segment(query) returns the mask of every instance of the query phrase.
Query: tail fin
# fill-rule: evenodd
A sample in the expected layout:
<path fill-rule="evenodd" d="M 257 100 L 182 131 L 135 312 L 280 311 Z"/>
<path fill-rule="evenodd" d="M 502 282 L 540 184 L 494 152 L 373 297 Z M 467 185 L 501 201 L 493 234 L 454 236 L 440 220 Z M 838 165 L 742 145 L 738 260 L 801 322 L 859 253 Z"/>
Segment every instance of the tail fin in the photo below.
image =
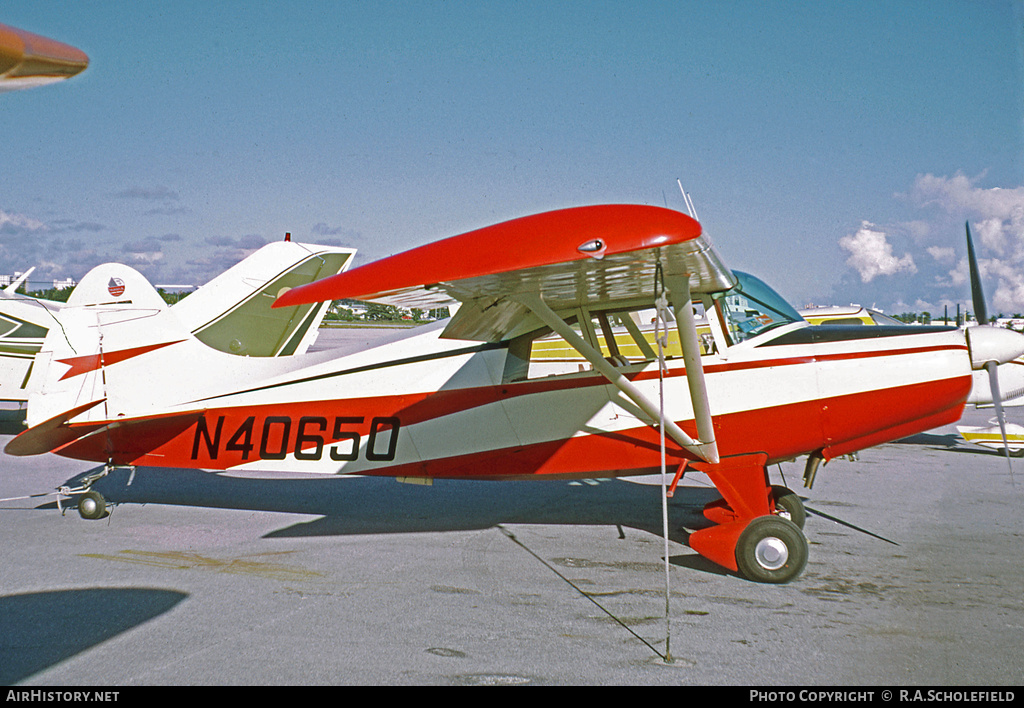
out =
<path fill-rule="evenodd" d="M 355 249 L 307 245 L 289 241 L 268 244 L 170 308 L 180 321 L 201 341 L 212 348 L 228 353 L 247 356 L 273 357 L 304 353 L 313 342 L 330 302 L 276 309 L 270 307 L 281 292 L 347 270 L 352 260 Z"/>
<path fill-rule="evenodd" d="M 66 302 L 66 307 L 101 308 L 107 313 L 104 317 L 109 316 L 118 317 L 133 311 L 139 316 L 143 313 L 154 314 L 167 308 L 167 304 L 155 289 L 143 275 L 129 266 L 118 263 L 109 263 L 95 267 L 87 273 L 74 289 Z M 112 313 L 123 313 L 116 316 Z"/>
<path fill-rule="evenodd" d="M 34 360 L 27 387 L 28 411 L 26 423 L 31 427 L 49 423 L 44 435 L 28 436 L 43 442 L 29 446 L 65 439 L 68 420 L 86 413 L 99 419 L 106 418 L 106 401 L 110 384 L 104 368 L 190 338 L 189 334 L 170 313 L 162 297 L 140 273 L 123 264 L 111 263 L 95 267 L 84 277 L 62 308 L 50 312 L 53 321 Z"/>

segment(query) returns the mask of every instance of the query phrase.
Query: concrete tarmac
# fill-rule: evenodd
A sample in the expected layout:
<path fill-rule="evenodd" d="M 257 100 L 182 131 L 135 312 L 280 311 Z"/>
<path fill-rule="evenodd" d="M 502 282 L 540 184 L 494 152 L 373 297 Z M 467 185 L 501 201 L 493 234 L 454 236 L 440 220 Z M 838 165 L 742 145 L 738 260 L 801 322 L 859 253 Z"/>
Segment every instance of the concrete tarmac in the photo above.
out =
<path fill-rule="evenodd" d="M 702 526 L 701 507 L 716 496 L 705 477 L 688 476 L 670 503 L 670 597 L 666 604 L 660 487 L 619 480 L 512 482 L 441 482 L 416 487 L 388 479 L 263 476 L 256 478 L 164 469 L 117 470 L 95 486 L 117 504 L 108 518 L 90 522 L 42 497 L 0 502 L 0 684 L 67 686 L 389 684 L 446 685 L 566 684 L 791 686 L 1020 685 L 1024 676 L 1024 564 L 1022 560 L 1024 461 L 1015 459 L 1014 478 L 1000 455 L 959 441 L 952 426 L 862 452 L 858 461 L 836 460 L 820 470 L 813 491 L 799 486 L 803 460 L 772 468 L 773 483 L 784 481 L 806 497 L 811 558 L 804 575 L 786 586 L 754 584 L 703 559 L 686 546 L 687 530 Z M 51 456 L 0 459 L 0 499 L 49 492 L 89 470 L 89 465 Z M 992 413 L 968 411 L 964 421 L 981 425 Z"/>

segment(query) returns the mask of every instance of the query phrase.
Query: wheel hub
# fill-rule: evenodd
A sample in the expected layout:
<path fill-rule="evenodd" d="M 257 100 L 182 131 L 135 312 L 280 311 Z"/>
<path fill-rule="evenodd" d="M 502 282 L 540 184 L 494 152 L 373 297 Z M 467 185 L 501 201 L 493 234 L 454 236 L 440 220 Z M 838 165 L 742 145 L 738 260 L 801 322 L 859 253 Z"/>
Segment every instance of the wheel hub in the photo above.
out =
<path fill-rule="evenodd" d="M 759 565 L 767 570 L 774 571 L 783 567 L 789 559 L 789 550 L 785 543 L 780 539 L 776 537 L 767 537 L 762 539 L 756 544 L 754 553 L 756 561 Z"/>

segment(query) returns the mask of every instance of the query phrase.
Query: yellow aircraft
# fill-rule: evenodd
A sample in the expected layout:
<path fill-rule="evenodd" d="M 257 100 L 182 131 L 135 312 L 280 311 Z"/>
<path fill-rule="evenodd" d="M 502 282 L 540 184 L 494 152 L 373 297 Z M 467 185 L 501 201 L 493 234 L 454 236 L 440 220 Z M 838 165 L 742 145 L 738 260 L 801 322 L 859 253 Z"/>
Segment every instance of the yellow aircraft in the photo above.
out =
<path fill-rule="evenodd" d="M 832 325 L 887 325 L 902 326 L 903 323 L 880 312 L 858 305 L 805 308 L 799 311 L 806 321 L 813 325 L 827 324 Z"/>

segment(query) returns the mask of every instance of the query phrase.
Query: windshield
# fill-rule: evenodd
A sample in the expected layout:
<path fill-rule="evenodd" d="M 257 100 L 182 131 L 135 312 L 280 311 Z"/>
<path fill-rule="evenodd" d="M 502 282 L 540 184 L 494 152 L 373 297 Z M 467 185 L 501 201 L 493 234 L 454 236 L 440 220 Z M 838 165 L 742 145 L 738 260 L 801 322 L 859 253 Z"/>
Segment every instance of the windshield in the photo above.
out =
<path fill-rule="evenodd" d="M 746 340 L 782 325 L 803 321 L 799 313 L 771 288 L 755 277 L 739 271 L 733 271 L 739 282 L 736 287 L 715 297 L 719 304 L 733 344 Z"/>

